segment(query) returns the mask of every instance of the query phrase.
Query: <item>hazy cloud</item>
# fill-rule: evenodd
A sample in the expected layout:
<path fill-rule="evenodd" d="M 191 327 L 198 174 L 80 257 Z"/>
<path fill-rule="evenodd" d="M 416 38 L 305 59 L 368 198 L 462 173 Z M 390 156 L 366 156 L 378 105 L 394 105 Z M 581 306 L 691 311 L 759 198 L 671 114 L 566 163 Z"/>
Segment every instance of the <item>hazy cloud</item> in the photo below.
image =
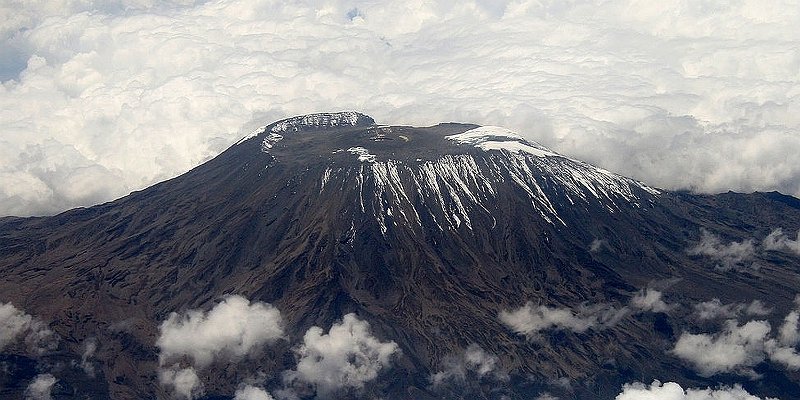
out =
<path fill-rule="evenodd" d="M 728 319 L 735 318 L 741 315 L 756 316 L 764 316 L 771 313 L 771 309 L 767 308 L 760 300 L 754 300 L 749 303 L 736 303 L 724 304 L 717 298 L 713 298 L 712 300 L 699 303 L 694 306 L 695 310 L 695 314 L 700 320 L 718 319 Z"/>
<path fill-rule="evenodd" d="M 351 313 L 344 316 L 341 322 L 334 323 L 326 335 L 320 327 L 311 327 L 304 336 L 303 343 L 296 350 L 298 357 L 296 369 L 284 372 L 284 380 L 288 387 L 298 383 L 310 384 L 315 390 L 318 397 L 327 398 L 339 390 L 347 388 L 361 388 L 367 382 L 374 380 L 380 371 L 390 367 L 392 356 L 400 351 L 398 346 L 394 341 L 382 342 L 371 334 L 369 324 Z"/>
<path fill-rule="evenodd" d="M 275 341 L 283 335 L 282 319 L 279 311 L 270 304 L 250 301 L 240 296 L 233 295 L 225 298 L 208 312 L 200 310 L 190 310 L 183 314 L 173 313 L 160 325 L 160 335 L 156 343 L 160 350 L 160 359 L 163 364 L 174 358 L 189 356 L 194 364 L 201 368 L 209 364 L 216 358 L 241 358 L 259 349 L 262 345 Z"/>
<path fill-rule="evenodd" d="M 25 391 L 25 398 L 31 400 L 52 400 L 51 391 L 57 380 L 52 374 L 39 374 L 34 379 L 27 387 Z"/>
<path fill-rule="evenodd" d="M 794 253 L 800 255 L 800 231 L 798 231 L 798 235 L 796 239 L 792 240 L 784 234 L 781 228 L 777 228 L 770 233 L 763 241 L 763 247 L 767 250 L 789 251 Z"/>
<path fill-rule="evenodd" d="M 444 362 L 443 369 L 431 375 L 430 379 L 433 387 L 437 388 L 444 384 L 448 383 L 463 384 L 469 379 L 481 379 L 485 377 L 491 377 L 498 380 L 503 380 L 507 379 L 507 374 L 499 369 L 499 361 L 498 357 L 485 351 L 481 347 L 476 344 L 470 344 L 462 354 L 445 358 Z"/>
<path fill-rule="evenodd" d="M 643 311 L 654 312 L 666 312 L 673 308 L 662 300 L 662 292 L 651 288 L 648 288 L 637 293 L 631 300 L 631 305 L 634 307 Z"/>
<path fill-rule="evenodd" d="M 184 399 L 193 399 L 203 395 L 203 387 L 195 369 L 191 367 L 181 368 L 176 364 L 168 368 L 163 368 L 159 370 L 159 382 L 172 393 L 175 398 Z"/>
<path fill-rule="evenodd" d="M 550 330 L 568 330 L 574 332 L 581 333 L 591 328 L 600 328 L 614 325 L 629 312 L 628 307 L 616 308 L 607 304 L 598 304 L 590 306 L 584 305 L 576 309 L 552 307 L 540 305 L 535 306 L 531 301 L 518 309 L 511 311 L 501 311 L 499 317 L 502 322 L 517 333 L 530 337 L 536 337 L 541 331 Z"/>
<path fill-rule="evenodd" d="M 0 215 L 53 213 L 71 207 L 108 200 L 185 171 L 221 151 L 253 127 L 293 114 L 346 109 L 365 111 L 380 122 L 423 125 L 444 121 L 462 121 L 510 127 L 566 154 L 645 181 L 655 186 L 706 191 L 773 189 L 800 195 L 800 165 L 792 157 L 800 152 L 798 26 L 800 12 L 793 2 L 736 0 L 723 5 L 697 5 L 696 1 L 643 2 L 636 0 L 601 2 L 480 1 L 381 2 L 372 0 L 305 0 L 290 2 L 235 0 L 207 1 L 10 1 L 0 3 Z"/>
<path fill-rule="evenodd" d="M 690 388 L 685 390 L 677 383 L 671 382 L 662 383 L 657 380 L 648 385 L 640 383 L 625 384 L 621 393 L 617 395 L 616 400 L 765 400 L 760 397 L 752 395 L 743 389 L 739 384 L 732 387 L 723 387 L 716 389 L 694 389 Z"/>
<path fill-rule="evenodd" d="M 233 400 L 273 400 L 273 398 L 267 391 L 262 388 L 257 387 L 248 385 L 236 390 Z"/>
<path fill-rule="evenodd" d="M 722 240 L 716 235 L 702 228 L 701 233 L 702 237 L 699 243 L 687 251 L 691 255 L 699 255 L 706 256 L 717 261 L 716 268 L 720 270 L 726 270 L 749 267 L 755 254 L 755 247 L 753 239 L 748 239 L 741 242 L 733 241 L 727 244 L 723 244 Z"/>

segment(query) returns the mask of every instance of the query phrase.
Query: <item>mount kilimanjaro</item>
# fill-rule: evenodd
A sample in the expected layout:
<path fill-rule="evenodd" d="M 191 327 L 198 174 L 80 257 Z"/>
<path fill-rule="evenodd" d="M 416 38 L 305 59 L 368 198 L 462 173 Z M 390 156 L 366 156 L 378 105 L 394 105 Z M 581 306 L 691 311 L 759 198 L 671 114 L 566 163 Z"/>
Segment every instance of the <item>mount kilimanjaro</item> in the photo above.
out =
<path fill-rule="evenodd" d="M 743 390 L 761 397 L 800 399 L 800 375 L 791 362 L 798 343 L 784 340 L 800 289 L 800 248 L 785 233 L 800 230 L 800 200 L 776 193 L 702 195 L 661 190 L 556 153 L 503 128 L 454 123 L 423 127 L 380 125 L 364 114 L 345 112 L 294 117 L 265 126 L 211 160 L 178 177 L 108 203 L 48 217 L 0 218 L 0 303 L 29 318 L 27 331 L 0 342 L 0 398 L 21 398 L 32 393 L 29 383 L 45 372 L 55 379 L 50 392 L 54 398 L 130 398 L 177 397 L 232 398 L 244 381 L 263 388 L 276 398 L 501 399 L 551 398 L 614 399 L 629 382 L 676 381 L 686 388 L 743 385 Z M 200 359 L 195 345 L 174 362 L 181 367 L 194 364 L 203 390 L 185 394 L 164 384 L 167 322 L 194 312 L 194 317 L 239 298 L 280 312 L 281 334 L 265 343 L 246 347 L 246 354 L 209 350 L 210 359 Z M 315 327 L 332 338 L 335 326 L 350 327 L 349 338 L 366 328 L 371 338 L 343 359 L 350 376 L 337 367 L 327 380 L 314 380 L 301 369 Z M 768 330 L 737 341 L 749 320 Z M 727 345 L 744 356 L 726 364 Z"/>

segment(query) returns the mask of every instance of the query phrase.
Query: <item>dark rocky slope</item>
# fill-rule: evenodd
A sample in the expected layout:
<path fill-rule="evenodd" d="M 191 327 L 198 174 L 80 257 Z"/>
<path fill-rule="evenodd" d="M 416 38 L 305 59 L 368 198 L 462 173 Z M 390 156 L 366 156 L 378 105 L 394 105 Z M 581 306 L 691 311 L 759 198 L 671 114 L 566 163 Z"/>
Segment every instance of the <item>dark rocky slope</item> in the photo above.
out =
<path fill-rule="evenodd" d="M 0 376 L 0 396 L 19 396 L 37 363 L 53 365 L 80 358 L 80 342 L 89 337 L 98 338 L 98 375 L 92 380 L 75 373 L 62 375 L 56 397 L 150 397 L 161 394 L 156 377 L 158 324 L 172 311 L 210 307 L 222 294 L 236 294 L 274 304 L 285 315 L 290 339 L 268 348 L 258 357 L 236 366 L 214 365 L 204 374 L 209 395 L 230 395 L 241 378 L 258 366 L 278 382 L 280 371 L 293 366 L 291 347 L 312 324 L 326 327 L 350 311 L 370 322 L 377 337 L 398 342 L 402 351 L 392 368 L 366 389 L 366 394 L 386 393 L 388 398 L 436 398 L 444 394 L 430 391 L 428 379 L 446 357 L 474 343 L 499 356 L 510 381 L 475 383 L 443 396 L 532 398 L 542 390 L 577 398 L 614 398 L 623 382 L 673 379 L 691 387 L 744 381 L 750 391 L 789 399 L 800 393 L 799 374 L 766 363 L 757 367 L 764 379 L 750 381 L 730 374 L 704 379 L 668 352 L 682 330 L 690 328 L 687 306 L 670 313 L 628 315 L 610 329 L 547 333 L 539 340 L 527 340 L 499 322 L 498 313 L 527 303 L 563 306 L 603 303 L 624 306 L 637 291 L 655 282 L 673 282 L 667 291 L 671 301 L 690 304 L 717 297 L 726 302 L 760 299 L 774 306 L 773 326 L 778 326 L 800 288 L 800 264 L 796 255 L 764 251 L 742 268 L 715 269 L 714 261 L 686 253 L 706 229 L 729 241 L 760 240 L 778 227 L 795 232 L 800 228 L 800 200 L 774 193 L 699 195 L 654 190 L 642 184 L 554 154 L 495 129 L 446 139 L 473 129 L 475 125 L 443 124 L 425 128 L 376 126 L 369 117 L 356 114 L 314 115 L 274 124 L 186 174 L 106 204 L 46 218 L 0 218 L 0 298 L 44 320 L 62 339 L 57 350 L 40 357 L 26 356 L 21 346 L 6 348 L 0 360 L 13 371 Z M 570 392 L 552 383 L 566 377 L 574 383 Z M 595 239 L 604 241 L 596 252 L 589 249 Z"/>

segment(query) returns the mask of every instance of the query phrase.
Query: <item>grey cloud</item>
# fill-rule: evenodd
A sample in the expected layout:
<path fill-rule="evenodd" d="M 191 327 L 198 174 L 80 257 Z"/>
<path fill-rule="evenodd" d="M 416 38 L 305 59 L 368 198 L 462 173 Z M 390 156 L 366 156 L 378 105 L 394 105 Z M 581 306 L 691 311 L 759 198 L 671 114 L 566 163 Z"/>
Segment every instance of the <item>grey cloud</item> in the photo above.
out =
<path fill-rule="evenodd" d="M 52 400 L 51 391 L 57 380 L 52 374 L 41 374 L 36 376 L 32 382 L 26 387 L 25 394 L 26 400 Z"/>
<path fill-rule="evenodd" d="M 363 110 L 383 123 L 428 124 L 445 120 L 507 126 L 561 152 L 668 189 L 687 188 L 705 192 L 771 190 L 800 195 L 800 165 L 792 160 L 800 150 L 800 128 L 796 48 L 800 42 L 797 7 L 782 0 L 768 8 L 737 0 L 722 7 L 695 7 L 690 0 L 647 4 L 631 1 L 553 3 L 479 0 L 381 3 L 371 1 L 305 0 L 288 3 L 229 0 L 216 2 L 172 1 L 70 1 L 24 2 L 13 0 L 0 5 L 0 53 L 6 62 L 0 65 L 0 215 L 44 214 L 112 199 L 190 169 L 236 141 L 256 119 L 262 124 L 288 115 L 347 109 Z"/>
<path fill-rule="evenodd" d="M 242 358 L 256 351 L 262 346 L 278 339 L 283 336 L 283 322 L 279 311 L 268 303 L 252 302 L 242 297 L 233 295 L 225 298 L 207 312 L 200 310 L 190 310 L 183 314 L 172 313 L 160 326 L 160 335 L 156 343 L 160 350 L 160 360 L 163 365 L 171 360 L 186 356 L 190 358 L 195 365 L 201 368 L 220 358 L 231 359 Z"/>
<path fill-rule="evenodd" d="M 763 241 L 763 245 L 766 250 L 789 251 L 798 255 L 800 255 L 800 231 L 798 231 L 797 238 L 794 240 L 789 239 L 783 232 L 781 228 L 777 228 L 770 233 Z"/>
<path fill-rule="evenodd" d="M 585 305 L 578 308 L 577 310 L 540 305 L 536 306 L 530 301 L 523 306 L 513 311 L 500 311 L 499 320 L 517 333 L 533 338 L 537 337 L 541 331 L 550 330 L 568 330 L 574 332 L 581 333 L 591 328 L 602 328 L 615 325 L 629 312 L 628 307 L 616 308 L 607 304 Z"/>
<path fill-rule="evenodd" d="M 764 316 L 771 313 L 771 309 L 767 308 L 760 300 L 754 300 L 749 303 L 735 303 L 723 304 L 718 298 L 714 298 L 708 301 L 699 303 L 694 306 L 695 310 L 695 314 L 700 320 L 718 319 L 716 318 L 725 319 L 735 318 L 741 315 L 758 316 Z"/>
<path fill-rule="evenodd" d="M 697 255 L 709 257 L 717 262 L 716 268 L 723 271 L 733 269 L 747 268 L 752 266 L 752 260 L 755 255 L 755 247 L 753 239 L 744 240 L 740 242 L 733 241 L 727 244 L 723 243 L 720 237 L 704 229 L 701 229 L 701 241 L 687 251 L 691 255 Z"/>
<path fill-rule="evenodd" d="M 296 348 L 298 359 L 296 370 L 284 371 L 284 381 L 289 388 L 298 384 L 307 384 L 312 386 L 318 397 L 326 399 L 341 389 L 360 388 L 366 383 L 375 379 L 381 371 L 391 366 L 392 357 L 400 351 L 398 346 L 394 341 L 382 342 L 371 333 L 369 324 L 365 321 L 358 319 L 355 314 L 346 314 L 340 322 L 334 323 L 326 335 L 320 327 L 311 327 L 304 335 L 303 344 Z"/>
<path fill-rule="evenodd" d="M 487 352 L 476 344 L 471 344 L 463 353 L 456 356 L 447 357 L 444 361 L 443 369 L 431 375 L 430 380 L 433 387 L 438 388 L 447 383 L 464 384 L 468 379 L 482 379 L 485 377 L 490 377 L 497 380 L 504 380 L 508 378 L 507 374 L 499 368 L 499 358 L 496 356 Z"/>
<path fill-rule="evenodd" d="M 624 385 L 621 393 L 617 395 L 616 400 L 647 400 L 645 399 L 659 400 L 762 400 L 762 398 L 751 394 L 738 385 L 731 387 L 727 387 L 699 389 L 689 388 L 684 390 L 678 383 L 672 382 L 661 383 L 657 379 L 648 386 L 638 382 Z M 767 398 L 763 400 L 769 400 L 772 398 Z"/>

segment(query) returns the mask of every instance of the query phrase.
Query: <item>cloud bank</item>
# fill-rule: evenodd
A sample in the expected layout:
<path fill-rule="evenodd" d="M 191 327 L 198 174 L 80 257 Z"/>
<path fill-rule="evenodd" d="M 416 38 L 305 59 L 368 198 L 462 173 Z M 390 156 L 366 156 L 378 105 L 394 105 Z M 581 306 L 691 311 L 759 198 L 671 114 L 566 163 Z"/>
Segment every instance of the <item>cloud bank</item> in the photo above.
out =
<path fill-rule="evenodd" d="M 520 0 L 415 1 L 388 3 L 372 0 L 303 0 L 286 3 L 272 0 L 164 1 L 10 1 L 0 3 L 0 215 L 45 214 L 106 201 L 180 173 L 215 155 L 256 126 L 290 115 L 347 109 L 364 111 L 383 123 L 428 124 L 444 121 L 462 121 L 510 127 L 558 151 L 665 188 L 685 188 L 708 192 L 774 190 L 800 195 L 800 163 L 793 162 L 800 149 L 800 30 L 800 10 L 789 0 L 715 2 L 675 0 L 654 3 L 632 0 L 573 2 Z"/>
<path fill-rule="evenodd" d="M 688 389 L 684 390 L 680 385 L 674 382 L 667 382 L 663 384 L 657 380 L 648 385 L 640 383 L 627 384 L 623 386 L 623 390 L 616 398 L 616 400 L 771 400 L 777 400 L 769 398 L 763 399 L 760 397 L 750 394 L 739 385 L 714 389 L 709 388 L 705 389 Z"/>

